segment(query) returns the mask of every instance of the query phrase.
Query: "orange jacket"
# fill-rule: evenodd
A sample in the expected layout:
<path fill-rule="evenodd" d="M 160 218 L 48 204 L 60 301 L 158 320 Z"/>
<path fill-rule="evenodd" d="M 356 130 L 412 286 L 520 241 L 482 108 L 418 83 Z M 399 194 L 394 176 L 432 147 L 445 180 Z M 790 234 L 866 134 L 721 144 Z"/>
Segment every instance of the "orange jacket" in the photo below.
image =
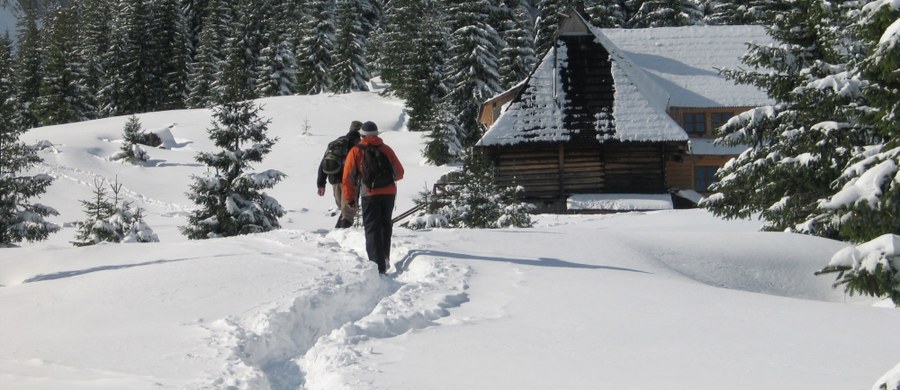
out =
<path fill-rule="evenodd" d="M 359 179 L 363 157 L 363 150 L 359 147 L 352 147 L 348 153 L 345 163 L 342 180 L 342 197 L 349 203 L 354 203 L 357 198 L 357 191 L 360 190 L 359 196 L 382 195 L 397 194 L 397 188 L 395 183 L 381 188 L 371 189 L 359 185 Z M 387 156 L 392 163 L 394 180 L 397 181 L 402 179 L 404 175 L 404 169 L 395 153 L 389 146 L 385 145 L 381 137 L 374 136 L 366 136 L 359 142 L 358 146 L 376 146 L 383 153 Z"/>

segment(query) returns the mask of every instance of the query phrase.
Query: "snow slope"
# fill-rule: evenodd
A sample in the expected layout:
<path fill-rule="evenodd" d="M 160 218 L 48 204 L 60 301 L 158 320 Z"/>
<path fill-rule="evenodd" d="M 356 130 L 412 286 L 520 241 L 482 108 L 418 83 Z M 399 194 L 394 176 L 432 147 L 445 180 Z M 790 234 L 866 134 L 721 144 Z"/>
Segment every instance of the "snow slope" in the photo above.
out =
<path fill-rule="evenodd" d="M 813 276 L 844 243 L 786 233 L 761 233 L 756 221 L 721 221 L 698 209 L 600 215 L 542 215 L 534 229 L 395 231 L 390 276 L 383 279 L 366 259 L 361 228 L 333 231 L 332 198 L 315 196 L 315 168 L 327 142 L 345 132 L 351 120 L 374 120 L 406 166 L 407 176 L 400 184 L 397 213 L 413 206 L 412 198 L 450 168 L 422 164 L 422 135 L 405 131 L 402 102 L 367 93 L 262 99 L 264 116 L 271 117 L 270 134 L 281 140 L 257 169 L 279 169 L 290 176 L 270 192 L 288 211 L 281 230 L 256 235 L 190 242 L 177 233 L 192 205 L 185 195 L 191 176 L 206 171 L 192 160 L 197 151 L 210 150 L 208 109 L 141 114 L 144 129 L 169 129 L 173 142 L 170 149 L 151 149 L 149 166 L 136 167 L 107 160 L 120 146 L 125 117 L 36 129 L 24 135 L 28 143 L 49 139 L 55 146 L 40 152 L 46 163 L 37 169 L 57 178 L 41 201 L 62 212 L 54 221 L 66 227 L 47 241 L 0 251 L 0 388 L 29 389 L 430 389 L 832 389 L 868 388 L 900 360 L 900 312 L 870 299 L 846 296 L 830 287 L 832 278 Z M 154 244 L 114 244 L 75 248 L 73 222 L 84 218 L 79 200 L 88 198 L 95 178 L 117 177 L 128 199 L 147 209 L 148 221 L 162 241 Z"/>

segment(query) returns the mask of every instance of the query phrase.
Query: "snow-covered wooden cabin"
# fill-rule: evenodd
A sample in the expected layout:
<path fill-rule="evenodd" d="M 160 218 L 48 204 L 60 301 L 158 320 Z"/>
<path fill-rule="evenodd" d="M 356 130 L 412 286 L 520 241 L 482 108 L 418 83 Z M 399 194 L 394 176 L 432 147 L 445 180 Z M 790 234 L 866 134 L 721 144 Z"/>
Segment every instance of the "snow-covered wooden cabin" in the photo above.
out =
<path fill-rule="evenodd" d="M 748 108 L 770 103 L 765 94 L 753 87 L 736 85 L 720 76 L 717 69 L 740 66 L 740 58 L 747 50 L 746 41 L 767 42 L 771 40 L 762 28 L 753 26 L 712 26 L 626 30 L 597 29 L 589 25 L 580 14 L 573 10 L 561 23 L 555 45 L 544 57 L 528 79 L 483 104 L 480 119 L 488 129 L 476 146 L 493 160 L 497 169 L 496 179 L 499 184 L 524 186 L 526 199 L 537 204 L 541 210 L 553 212 L 582 207 L 586 200 L 597 194 L 609 201 L 587 202 L 601 208 L 635 199 L 655 198 L 661 202 L 635 201 L 649 208 L 671 208 L 670 193 L 686 190 L 704 193 L 716 170 L 741 150 L 737 148 L 722 148 L 712 144 L 712 130 L 734 115 Z"/>

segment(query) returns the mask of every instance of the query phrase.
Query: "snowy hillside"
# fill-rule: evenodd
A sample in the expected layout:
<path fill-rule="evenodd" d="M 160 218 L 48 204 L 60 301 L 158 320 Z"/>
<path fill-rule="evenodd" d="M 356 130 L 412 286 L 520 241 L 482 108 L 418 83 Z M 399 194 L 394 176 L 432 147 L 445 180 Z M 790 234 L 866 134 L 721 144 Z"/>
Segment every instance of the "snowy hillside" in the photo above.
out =
<path fill-rule="evenodd" d="M 49 140 L 39 171 L 54 175 L 55 183 L 40 201 L 61 211 L 52 221 L 64 227 L 48 241 L 0 251 L 0 388 L 25 389 L 836 389 L 867 389 L 900 361 L 900 311 L 869 299 L 846 296 L 831 287 L 832 277 L 813 276 L 843 244 L 810 236 L 758 232 L 758 221 L 721 221 L 701 210 L 573 216 L 541 215 L 534 229 L 395 231 L 389 277 L 382 278 L 366 259 L 361 228 L 333 231 L 332 198 L 316 196 L 315 169 L 327 142 L 344 133 L 353 119 L 375 121 L 406 167 L 395 214 L 413 206 L 412 199 L 450 168 L 427 166 L 421 161 L 422 134 L 406 132 L 401 102 L 366 93 L 261 99 L 263 116 L 271 118 L 270 134 L 280 140 L 257 170 L 278 169 L 289 177 L 269 192 L 287 211 L 280 230 L 263 234 L 189 242 L 177 232 L 193 206 L 185 194 L 192 177 L 206 171 L 192 159 L 198 151 L 210 151 L 210 110 L 185 110 L 139 115 L 143 128 L 164 134 L 168 149 L 149 149 L 151 163 L 140 167 L 108 161 L 121 145 L 124 117 L 36 129 L 23 136 L 26 143 Z M 117 178 L 133 205 L 147 209 L 147 220 L 162 242 L 73 247 L 74 222 L 85 218 L 79 201 L 89 199 L 95 178 Z"/>

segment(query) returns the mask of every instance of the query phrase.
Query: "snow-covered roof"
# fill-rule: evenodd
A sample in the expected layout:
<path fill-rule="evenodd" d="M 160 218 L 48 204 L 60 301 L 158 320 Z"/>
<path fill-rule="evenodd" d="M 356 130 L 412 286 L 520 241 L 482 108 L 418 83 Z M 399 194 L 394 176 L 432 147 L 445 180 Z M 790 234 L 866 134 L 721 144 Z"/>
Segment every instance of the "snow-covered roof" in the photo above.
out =
<path fill-rule="evenodd" d="M 636 29 L 599 29 L 602 33 L 632 61 L 645 71 L 653 81 L 668 92 L 670 107 L 733 107 L 766 105 L 774 103 L 764 92 L 752 86 L 737 85 L 718 74 L 720 69 L 746 67 L 739 59 L 748 51 L 747 42 L 765 45 L 773 41 L 762 26 L 691 26 Z"/>
<path fill-rule="evenodd" d="M 667 92 L 653 81 L 646 73 L 597 29 L 587 28 L 594 37 L 594 41 L 602 46 L 609 53 L 614 97 L 611 114 L 595 113 L 594 128 L 596 141 L 603 142 L 608 140 L 650 142 L 688 141 L 688 137 L 681 127 L 670 118 L 666 112 L 668 97 Z M 520 96 L 508 104 L 500 115 L 478 143 L 479 146 L 513 145 L 528 142 L 566 142 L 579 133 L 581 129 L 570 129 L 565 126 L 567 108 L 573 103 L 566 95 L 560 69 L 568 65 L 568 49 L 563 41 L 557 40 L 557 47 L 546 54 L 531 76 Z M 569 16 L 575 21 L 587 25 L 578 13 L 572 12 Z"/>

